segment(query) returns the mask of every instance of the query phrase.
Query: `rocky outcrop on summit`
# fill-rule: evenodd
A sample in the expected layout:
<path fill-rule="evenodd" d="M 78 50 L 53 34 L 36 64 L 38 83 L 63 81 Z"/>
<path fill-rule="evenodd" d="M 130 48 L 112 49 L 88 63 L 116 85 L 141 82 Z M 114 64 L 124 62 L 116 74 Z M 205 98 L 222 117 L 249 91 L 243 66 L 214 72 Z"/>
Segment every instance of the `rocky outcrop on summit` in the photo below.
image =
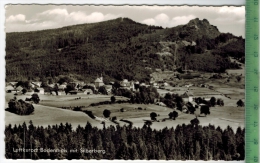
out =
<path fill-rule="evenodd" d="M 207 19 L 199 20 L 197 17 L 196 19 L 190 20 L 191 21 L 187 24 L 182 26 L 180 30 L 179 36 L 182 40 L 183 39 L 190 41 L 202 38 L 203 36 L 212 39 L 212 38 L 216 38 L 220 33 L 217 27 L 210 24 L 208 20 Z"/>

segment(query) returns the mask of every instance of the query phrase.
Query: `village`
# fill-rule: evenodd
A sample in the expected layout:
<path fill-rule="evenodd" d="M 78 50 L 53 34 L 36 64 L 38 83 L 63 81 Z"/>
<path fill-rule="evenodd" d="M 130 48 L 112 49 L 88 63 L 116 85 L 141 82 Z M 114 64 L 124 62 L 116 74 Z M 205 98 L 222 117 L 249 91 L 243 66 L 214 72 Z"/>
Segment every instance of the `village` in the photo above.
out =
<path fill-rule="evenodd" d="M 151 121 L 150 113 L 154 112 L 158 115 L 153 127 L 160 129 L 164 127 L 171 127 L 183 123 L 189 123 L 192 119 L 197 118 L 206 125 L 217 122 L 224 127 L 228 124 L 235 127 L 244 125 L 243 107 L 237 107 L 237 100 L 244 101 L 244 89 L 232 88 L 233 83 L 238 83 L 237 79 L 238 73 L 230 74 L 228 78 L 223 73 L 221 79 L 211 79 L 212 76 L 216 76 L 216 74 L 205 74 L 187 79 L 179 79 L 176 74 L 168 71 L 163 72 L 158 71 L 150 75 L 151 78 L 149 83 L 134 81 L 130 81 L 127 79 L 120 81 L 105 83 L 102 74 L 91 83 L 86 83 L 82 81 L 75 81 L 68 83 L 54 83 L 48 84 L 48 87 L 43 88 L 41 82 L 28 82 L 31 89 L 27 90 L 16 82 L 10 82 L 6 83 L 6 107 L 8 107 L 8 101 L 13 98 L 21 99 L 32 103 L 31 98 L 34 94 L 38 95 L 40 100 L 38 104 L 33 104 L 35 107 L 35 112 L 28 116 L 34 119 L 35 123 L 41 125 L 45 125 L 38 115 L 37 117 L 38 107 L 41 114 L 49 109 L 49 113 L 44 113 L 41 117 L 47 116 L 52 120 L 48 121 L 52 124 L 64 122 L 70 122 L 76 125 L 83 124 L 90 120 L 96 126 L 102 126 L 103 121 L 108 125 L 128 125 L 130 123 L 138 127 L 142 127 L 147 121 Z M 152 88 L 158 92 L 159 97 L 154 98 L 153 102 L 143 103 L 130 103 L 131 98 L 115 92 L 130 92 L 133 94 L 137 93 L 141 87 Z M 183 101 L 182 106 L 165 104 L 163 100 L 167 94 L 175 94 L 181 97 Z M 203 114 L 199 108 L 206 104 L 195 100 L 199 98 L 204 101 L 210 102 L 213 97 L 215 100 L 215 105 L 210 107 L 210 115 Z M 21 123 L 27 119 L 6 111 L 6 121 L 12 124 Z M 169 113 L 174 110 L 179 114 L 174 123 L 169 120 Z M 104 117 L 103 112 L 105 109 L 110 111 L 111 117 Z M 115 98 L 114 103 L 111 103 L 112 96 Z M 91 115 L 83 114 L 89 111 L 91 111 Z M 195 108 L 192 112 L 190 107 Z M 221 114 L 220 118 L 215 116 Z M 90 118 L 93 113 L 94 117 Z M 79 116 L 79 111 L 82 111 Z"/>

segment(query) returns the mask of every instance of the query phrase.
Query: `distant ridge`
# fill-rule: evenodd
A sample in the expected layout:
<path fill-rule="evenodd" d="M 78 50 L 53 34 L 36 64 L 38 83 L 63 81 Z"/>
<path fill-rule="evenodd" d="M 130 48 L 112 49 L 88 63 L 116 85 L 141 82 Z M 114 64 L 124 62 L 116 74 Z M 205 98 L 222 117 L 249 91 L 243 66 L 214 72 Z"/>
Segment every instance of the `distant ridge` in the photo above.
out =
<path fill-rule="evenodd" d="M 228 33 L 220 33 L 217 27 L 212 25 L 207 19 L 199 20 L 198 18 L 191 20 L 187 24 L 165 29 L 160 26 L 151 26 L 139 23 L 127 18 L 116 18 L 118 19 L 108 20 L 103 22 L 73 25 L 55 29 L 27 32 L 14 32 L 6 34 L 6 81 L 33 80 L 58 80 L 60 76 L 69 76 L 73 78 L 88 81 L 93 81 L 97 74 L 103 73 L 105 82 L 112 80 L 120 80 L 124 78 L 131 80 L 149 81 L 150 77 L 149 75 L 157 69 L 168 70 L 172 70 L 176 67 L 184 66 L 184 62 L 188 68 L 199 71 L 214 72 L 223 72 L 228 68 L 239 68 L 239 65 L 231 62 L 228 57 L 234 57 L 239 61 L 244 62 L 244 39 Z"/>

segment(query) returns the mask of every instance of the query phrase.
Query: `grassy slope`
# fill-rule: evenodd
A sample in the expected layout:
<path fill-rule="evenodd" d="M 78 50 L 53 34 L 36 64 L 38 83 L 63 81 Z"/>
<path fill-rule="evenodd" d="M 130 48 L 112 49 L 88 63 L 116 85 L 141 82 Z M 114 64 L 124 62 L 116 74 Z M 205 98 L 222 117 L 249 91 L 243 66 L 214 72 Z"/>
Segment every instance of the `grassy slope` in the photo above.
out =
<path fill-rule="evenodd" d="M 72 123 L 73 127 L 79 125 L 84 126 L 88 120 L 93 126 L 102 127 L 99 120 L 94 120 L 89 117 L 83 112 L 78 112 L 56 108 L 66 105 L 77 106 L 84 105 L 84 106 L 94 102 L 106 101 L 110 99 L 110 96 L 96 95 L 81 95 L 65 96 L 67 95 L 60 96 L 40 95 L 40 98 L 44 100 L 40 102 L 40 105 L 34 105 L 35 109 L 34 114 L 27 116 L 19 116 L 5 111 L 5 120 L 6 124 L 22 124 L 24 121 L 28 123 L 31 119 L 35 125 L 42 125 L 44 126 L 62 123 Z M 229 125 L 236 129 L 239 126 L 244 127 L 244 108 L 236 108 L 236 101 L 243 96 L 243 89 L 235 89 L 228 87 L 230 86 L 223 87 L 223 85 L 215 85 L 214 87 L 217 91 L 210 90 L 205 88 L 191 87 L 190 90 L 195 96 L 198 95 L 213 94 L 217 97 L 221 97 L 225 103 L 225 107 L 215 107 L 211 108 L 211 114 L 206 117 L 199 117 L 200 123 L 202 125 L 214 124 L 223 128 Z M 116 115 L 118 120 L 125 119 L 132 121 L 136 127 L 142 127 L 145 121 L 150 119 L 150 113 L 155 112 L 161 115 L 156 119 L 161 120 L 168 117 L 168 115 L 172 110 L 168 108 L 150 104 L 149 105 L 139 104 L 113 104 L 111 105 L 103 105 L 84 108 L 84 110 L 90 110 L 97 116 L 103 118 L 103 109 L 107 109 L 111 110 L 111 117 Z M 177 125 L 182 123 L 189 124 L 191 119 L 195 117 L 194 115 L 186 114 L 179 112 L 179 117 L 175 121 L 171 120 L 167 120 L 164 122 L 153 122 L 152 128 L 161 129 L 165 127 L 174 127 Z M 220 92 L 230 95 L 234 95 L 231 99 L 215 94 L 220 94 Z M 13 97 L 12 93 L 6 95 L 6 101 Z M 25 99 L 28 95 L 17 96 L 18 99 Z M 107 120 L 106 125 L 115 125 L 115 124 Z M 119 112 L 120 108 L 125 108 L 126 112 Z M 125 122 L 117 121 L 122 125 L 128 125 Z M 146 110 L 137 110 L 138 107 L 146 108 Z M 76 97 L 81 97 L 83 100 L 75 100 Z M 201 113 L 197 109 L 196 114 L 198 115 Z M 117 100 L 122 100 L 117 96 Z"/>

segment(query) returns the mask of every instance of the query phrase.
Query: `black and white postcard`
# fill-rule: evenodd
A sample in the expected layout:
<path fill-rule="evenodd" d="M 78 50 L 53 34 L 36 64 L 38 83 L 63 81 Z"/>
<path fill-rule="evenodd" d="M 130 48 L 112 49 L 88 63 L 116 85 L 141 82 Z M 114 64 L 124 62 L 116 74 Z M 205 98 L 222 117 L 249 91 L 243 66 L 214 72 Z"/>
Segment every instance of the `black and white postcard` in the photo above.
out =
<path fill-rule="evenodd" d="M 168 160 L 195 160 L 206 161 L 210 160 L 241 161 L 245 160 L 245 22 L 245 6 L 195 6 L 123 5 L 119 6 L 111 5 L 36 5 L 9 4 L 5 8 L 5 30 L 6 34 L 5 63 L 5 130 L 5 159 L 54 160 Z"/>

